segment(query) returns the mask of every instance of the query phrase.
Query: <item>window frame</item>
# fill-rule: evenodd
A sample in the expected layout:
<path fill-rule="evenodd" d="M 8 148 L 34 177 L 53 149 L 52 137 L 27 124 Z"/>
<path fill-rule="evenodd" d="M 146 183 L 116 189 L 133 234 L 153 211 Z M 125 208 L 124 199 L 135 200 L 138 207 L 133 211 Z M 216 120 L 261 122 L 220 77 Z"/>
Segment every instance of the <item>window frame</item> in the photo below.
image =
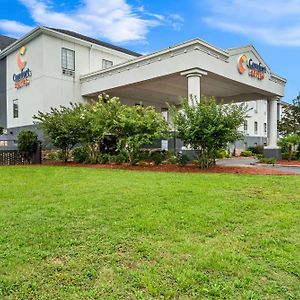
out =
<path fill-rule="evenodd" d="M 14 99 L 13 102 L 13 118 L 15 119 L 19 118 L 19 101 L 18 99 Z"/>
<path fill-rule="evenodd" d="M 254 121 L 254 134 L 258 134 L 258 122 L 256 121 Z"/>
<path fill-rule="evenodd" d="M 76 67 L 75 66 L 75 50 L 70 49 L 68 48 L 62 47 L 61 50 L 61 66 L 63 70 L 74 71 L 75 71 Z M 70 68 L 68 64 L 68 52 L 73 54 L 73 68 Z M 64 60 L 63 55 L 64 57 L 64 51 L 67 51 L 65 52 L 66 54 L 66 66 L 64 66 Z"/>
<path fill-rule="evenodd" d="M 107 69 L 113 67 L 114 63 L 113 65 L 113 61 L 106 59 L 102 59 L 102 70 Z M 109 66 L 107 66 L 107 63 L 111 63 L 111 65 Z"/>

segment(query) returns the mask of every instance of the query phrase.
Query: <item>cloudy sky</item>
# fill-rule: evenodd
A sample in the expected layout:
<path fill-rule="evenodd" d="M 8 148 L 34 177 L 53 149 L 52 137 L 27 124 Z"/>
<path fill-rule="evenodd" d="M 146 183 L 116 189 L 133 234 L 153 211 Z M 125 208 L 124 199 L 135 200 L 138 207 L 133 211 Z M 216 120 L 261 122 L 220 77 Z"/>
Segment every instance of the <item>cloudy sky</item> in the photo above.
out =
<path fill-rule="evenodd" d="M 273 71 L 288 79 L 285 101 L 290 101 L 298 95 L 300 88 L 300 78 L 299 74 L 300 63 L 298 58 L 300 50 L 300 0 L 254 0 L 250 1 L 240 0 L 167 0 L 156 1 L 150 0 L 1 0 L 0 21 L 0 33 L 15 37 L 19 37 L 31 30 L 34 26 L 41 25 L 72 30 L 143 53 L 148 53 L 195 37 L 199 37 L 221 48 L 229 48 L 249 44 L 253 44 Z"/>

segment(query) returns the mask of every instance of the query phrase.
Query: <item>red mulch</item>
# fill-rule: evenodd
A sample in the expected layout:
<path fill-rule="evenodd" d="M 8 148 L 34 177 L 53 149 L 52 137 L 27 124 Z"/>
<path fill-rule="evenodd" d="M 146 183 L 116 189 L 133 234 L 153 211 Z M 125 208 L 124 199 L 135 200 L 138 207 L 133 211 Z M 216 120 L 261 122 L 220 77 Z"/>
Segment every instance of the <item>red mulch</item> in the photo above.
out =
<path fill-rule="evenodd" d="M 146 171 L 167 172 L 190 173 L 217 173 L 240 174 L 265 175 L 296 175 L 296 173 L 292 172 L 276 170 L 271 168 L 266 168 L 251 166 L 244 167 L 238 166 L 214 166 L 206 170 L 200 169 L 197 166 L 190 164 L 184 166 L 180 166 L 171 164 L 153 165 L 133 166 L 126 164 L 119 165 L 85 164 L 81 164 L 70 162 L 66 163 L 56 162 L 46 162 L 42 164 L 45 165 L 63 166 L 74 167 L 94 168 L 103 169 L 112 169 L 131 170 Z"/>
<path fill-rule="evenodd" d="M 300 161 L 291 161 L 285 160 L 281 160 L 277 162 L 277 164 L 291 166 L 300 166 Z"/>

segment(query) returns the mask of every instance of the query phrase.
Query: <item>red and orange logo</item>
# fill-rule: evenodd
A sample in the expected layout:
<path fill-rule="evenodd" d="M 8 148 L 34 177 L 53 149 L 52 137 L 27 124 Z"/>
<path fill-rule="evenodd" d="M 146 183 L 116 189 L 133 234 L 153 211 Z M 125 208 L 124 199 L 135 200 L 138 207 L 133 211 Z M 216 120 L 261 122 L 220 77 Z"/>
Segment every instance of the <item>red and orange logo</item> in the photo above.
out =
<path fill-rule="evenodd" d="M 237 63 L 239 73 L 242 74 L 246 71 L 246 63 L 248 59 L 246 55 L 245 54 L 241 55 L 238 59 L 238 65 Z"/>
<path fill-rule="evenodd" d="M 17 57 L 17 63 L 20 70 L 21 71 L 23 71 L 27 63 L 27 62 L 23 60 L 23 56 L 25 55 L 26 51 L 26 47 L 23 46 L 19 51 L 19 53 Z"/>

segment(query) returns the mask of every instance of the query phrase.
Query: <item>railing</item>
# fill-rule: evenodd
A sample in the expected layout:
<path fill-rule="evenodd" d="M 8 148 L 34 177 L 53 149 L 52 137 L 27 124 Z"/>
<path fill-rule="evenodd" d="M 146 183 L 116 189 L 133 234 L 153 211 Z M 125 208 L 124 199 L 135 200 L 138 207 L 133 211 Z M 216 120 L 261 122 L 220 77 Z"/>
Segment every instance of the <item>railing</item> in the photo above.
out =
<path fill-rule="evenodd" d="M 17 165 L 24 164 L 29 163 L 17 149 L 17 144 L 16 140 L 0 140 L 0 165 Z M 30 163 L 35 164 L 40 164 L 41 162 L 42 157 L 41 150 L 41 146 L 40 144 L 36 152 L 36 153 L 33 154 L 30 160 Z"/>

